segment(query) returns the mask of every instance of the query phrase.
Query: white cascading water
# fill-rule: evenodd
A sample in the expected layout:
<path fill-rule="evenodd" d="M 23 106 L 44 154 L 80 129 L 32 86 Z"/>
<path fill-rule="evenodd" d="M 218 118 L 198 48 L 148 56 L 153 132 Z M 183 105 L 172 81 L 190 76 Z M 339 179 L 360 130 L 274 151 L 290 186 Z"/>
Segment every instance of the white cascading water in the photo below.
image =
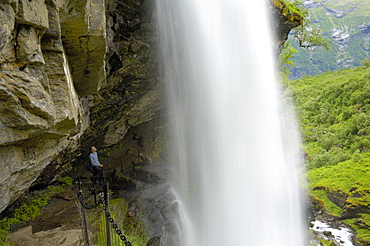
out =
<path fill-rule="evenodd" d="M 159 25 L 159 46 L 162 62 L 161 70 L 167 85 L 170 115 L 169 119 L 172 129 L 171 158 L 174 166 L 172 184 L 180 202 L 183 235 L 176 245 L 199 246 L 231 245 L 236 246 L 297 246 L 306 245 L 304 218 L 298 188 L 298 169 L 300 165 L 297 133 L 291 130 L 295 126 L 293 117 L 287 119 L 286 113 L 281 113 L 281 104 L 275 78 L 271 33 L 267 16 L 266 0 L 156 0 Z"/>

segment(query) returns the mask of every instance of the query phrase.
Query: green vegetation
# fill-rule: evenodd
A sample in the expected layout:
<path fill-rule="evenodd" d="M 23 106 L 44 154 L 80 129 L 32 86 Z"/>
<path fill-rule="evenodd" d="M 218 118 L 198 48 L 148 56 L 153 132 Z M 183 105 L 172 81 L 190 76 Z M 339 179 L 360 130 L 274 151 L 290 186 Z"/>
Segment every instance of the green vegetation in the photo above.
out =
<path fill-rule="evenodd" d="M 161 158 L 161 159 L 166 155 L 166 151 L 169 147 L 168 145 L 168 141 L 169 141 L 164 133 L 161 133 L 156 139 L 154 144 L 154 148 L 151 153 L 153 157 L 157 158 Z"/>
<path fill-rule="evenodd" d="M 367 67 L 359 67 L 355 69 L 350 69 L 333 72 L 328 72 L 323 75 L 314 77 L 309 77 L 289 83 L 289 96 L 293 97 L 296 104 L 306 151 L 309 160 L 308 165 L 309 169 L 333 165 L 345 160 L 352 159 L 358 160 L 367 155 L 370 147 L 370 139 L 368 136 L 370 133 L 370 97 L 368 96 L 370 91 L 370 69 Z"/>
<path fill-rule="evenodd" d="M 303 147 L 306 157 L 306 164 L 307 172 L 305 177 L 308 181 L 308 190 L 315 204 L 327 213 L 336 217 L 343 217 L 343 221 L 356 230 L 357 234 L 356 238 L 366 245 L 370 243 L 370 207 L 370 160 L 370 69 L 369 62 L 363 61 L 364 66 L 332 72 L 327 72 L 319 76 L 305 78 L 289 82 L 286 91 L 287 98 L 295 100 L 303 141 Z"/>
<path fill-rule="evenodd" d="M 291 1 L 283 0 L 271 0 L 273 4 L 274 5 L 280 9 L 283 16 L 287 18 L 289 21 L 294 22 L 296 21 L 303 25 L 304 19 L 306 16 L 306 12 L 301 10 L 304 10 L 304 8 L 301 8 L 301 3 L 298 1 L 294 1 L 294 3 L 291 3 Z"/>
<path fill-rule="evenodd" d="M 286 1 L 272 0 L 273 4 L 281 9 L 283 15 L 290 21 L 299 23 L 299 25 L 291 31 L 293 37 L 294 35 L 294 48 L 291 44 L 291 40 L 285 42 L 283 49 L 280 55 L 279 64 L 282 69 L 282 74 L 284 79 L 288 77 L 292 68 L 297 67 L 295 61 L 291 60 L 297 56 L 294 54 L 298 52 L 298 48 L 312 49 L 319 46 L 324 46 L 328 51 L 330 48 L 330 44 L 328 38 L 323 36 L 323 31 L 319 26 L 313 25 L 309 16 L 308 8 L 307 10 L 303 5 L 303 2 L 298 0 L 290 1 Z"/>
<path fill-rule="evenodd" d="M 290 73 L 290 69 L 294 66 L 296 65 L 291 59 L 294 54 L 294 53 L 299 52 L 291 46 L 290 41 L 287 41 L 284 45 L 282 51 L 279 56 L 279 65 L 283 80 L 286 81 L 287 81 Z"/>
<path fill-rule="evenodd" d="M 294 0 L 291 4 L 290 1 L 284 1 L 285 5 L 288 6 L 289 12 L 294 13 L 292 14 L 300 17 L 299 21 L 300 25 L 294 29 L 293 34 L 298 42 L 299 46 L 307 49 L 318 46 L 324 46 L 327 50 L 331 47 L 326 37 L 322 37 L 323 31 L 319 26 L 313 25 L 311 20 L 309 17 L 309 12 L 307 8 L 303 6 L 303 1 L 298 0 Z M 284 12 L 283 10 L 283 15 L 286 16 Z M 287 18 L 292 21 L 292 18 Z"/>
<path fill-rule="evenodd" d="M 127 202 L 123 199 L 110 199 L 110 209 L 111 215 L 118 227 L 127 238 L 128 241 L 133 245 L 146 245 L 148 240 L 146 232 L 139 219 L 135 216 L 128 216 L 128 206 Z M 104 210 L 103 211 L 102 207 L 95 213 L 88 216 L 94 228 L 97 232 L 92 240 L 98 245 L 106 245 L 106 218 Z M 119 237 L 111 225 L 111 231 L 112 245 L 120 245 L 124 246 L 124 243 Z"/>
<path fill-rule="evenodd" d="M 326 240 L 322 239 L 320 239 L 320 246 L 335 246 L 333 242 L 331 241 Z"/>
<path fill-rule="evenodd" d="M 20 206 L 21 207 L 16 208 L 12 215 L 13 216 L 6 217 L 0 220 L 0 245 L 8 245 L 7 240 L 7 236 L 12 226 L 13 225 L 18 224 L 22 222 L 27 222 L 31 221 L 41 214 L 41 210 L 44 206 L 48 204 L 48 201 L 55 193 L 63 191 L 63 189 L 59 187 L 48 187 L 47 192 L 39 194 L 25 200 Z"/>
<path fill-rule="evenodd" d="M 64 184 L 65 185 L 72 185 L 73 183 L 73 178 L 72 178 L 68 176 L 64 176 L 66 177 L 61 177 L 58 181 Z"/>

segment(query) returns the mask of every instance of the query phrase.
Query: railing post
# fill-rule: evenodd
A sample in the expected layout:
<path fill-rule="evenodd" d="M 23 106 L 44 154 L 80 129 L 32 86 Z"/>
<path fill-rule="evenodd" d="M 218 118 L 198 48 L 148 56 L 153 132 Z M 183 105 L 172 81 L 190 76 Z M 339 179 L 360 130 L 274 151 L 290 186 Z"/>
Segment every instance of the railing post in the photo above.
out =
<path fill-rule="evenodd" d="M 111 237 L 110 228 L 109 215 L 108 217 L 109 211 L 109 195 L 108 191 L 109 189 L 109 185 L 107 181 L 106 184 L 104 186 L 104 197 L 106 209 L 106 223 L 107 241 L 107 246 L 111 246 Z"/>
<path fill-rule="evenodd" d="M 80 214 L 82 218 L 82 220 L 83 226 L 82 224 L 83 229 L 85 242 L 85 246 L 89 246 L 89 238 L 87 224 L 85 208 L 79 203 L 78 202 L 78 206 L 80 210 Z M 81 186 L 81 177 L 78 177 L 77 186 L 77 194 L 78 198 L 80 198 Z"/>
<path fill-rule="evenodd" d="M 97 204 L 96 193 L 96 186 L 94 181 L 93 183 L 93 188 L 94 202 L 95 206 L 97 206 L 98 202 Z"/>

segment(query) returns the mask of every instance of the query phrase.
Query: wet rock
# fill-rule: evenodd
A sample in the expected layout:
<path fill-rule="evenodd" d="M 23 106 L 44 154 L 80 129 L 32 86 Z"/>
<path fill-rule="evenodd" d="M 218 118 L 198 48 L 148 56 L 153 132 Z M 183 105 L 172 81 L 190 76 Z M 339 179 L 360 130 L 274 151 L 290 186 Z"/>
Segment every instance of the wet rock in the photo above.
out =
<path fill-rule="evenodd" d="M 129 192 L 124 194 L 125 199 L 131 202 L 132 213 L 137 215 L 141 214 L 140 217 L 148 231 L 148 237 L 158 236 L 160 237 L 163 245 L 177 245 L 179 239 L 181 234 L 179 209 L 179 205 L 176 197 L 170 186 L 166 183 L 159 183 L 161 184 L 149 185 L 139 192 Z"/>
<path fill-rule="evenodd" d="M 162 165 L 157 164 L 155 165 L 150 165 L 146 166 L 138 167 L 135 168 L 136 177 L 144 182 L 149 183 L 159 183 L 164 182 L 164 174 L 168 172 L 167 168 Z"/>
<path fill-rule="evenodd" d="M 332 237 L 332 233 L 329 231 L 324 231 L 323 234 L 327 237 Z"/>

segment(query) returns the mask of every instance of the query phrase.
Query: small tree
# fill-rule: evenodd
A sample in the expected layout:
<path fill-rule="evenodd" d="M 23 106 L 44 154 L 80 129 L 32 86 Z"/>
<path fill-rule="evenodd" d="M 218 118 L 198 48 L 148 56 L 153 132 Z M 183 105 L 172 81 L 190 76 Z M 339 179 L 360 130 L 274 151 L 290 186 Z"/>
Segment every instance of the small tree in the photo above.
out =
<path fill-rule="evenodd" d="M 284 9 L 282 9 L 282 14 L 290 16 L 299 15 L 301 18 L 300 25 L 293 29 L 294 37 L 297 39 L 300 46 L 309 50 L 314 47 L 320 46 L 324 46 L 326 49 L 330 49 L 330 44 L 328 40 L 324 38 L 322 34 L 323 32 L 321 28 L 312 26 L 309 17 L 309 13 L 307 9 L 302 5 L 302 1 L 298 0 L 288 1 L 290 0 L 283 0 L 278 2 L 281 4 L 278 6 L 284 6 Z M 279 58 L 279 65 L 284 79 L 288 79 L 287 78 L 290 73 L 290 68 L 296 64 L 290 60 L 295 52 L 299 52 L 290 45 L 290 42 L 286 42 L 283 47 L 282 51 Z"/>
<path fill-rule="evenodd" d="M 284 47 L 279 57 L 279 66 L 281 70 L 282 76 L 284 80 L 287 80 L 290 73 L 290 68 L 291 70 L 292 66 L 296 65 L 291 59 L 294 53 L 299 52 L 291 46 L 290 41 L 287 41 L 284 45 Z"/>
<path fill-rule="evenodd" d="M 312 26 L 312 22 L 309 18 L 309 13 L 307 9 L 303 6 L 303 2 L 300 0 L 284 0 L 285 5 L 290 6 L 289 9 L 299 15 L 302 19 L 300 25 L 293 29 L 294 36 L 298 41 L 300 46 L 308 49 L 312 47 L 320 46 L 324 46 L 326 49 L 330 49 L 330 45 L 329 41 L 322 36 L 322 30 L 320 27 L 316 27 Z"/>

